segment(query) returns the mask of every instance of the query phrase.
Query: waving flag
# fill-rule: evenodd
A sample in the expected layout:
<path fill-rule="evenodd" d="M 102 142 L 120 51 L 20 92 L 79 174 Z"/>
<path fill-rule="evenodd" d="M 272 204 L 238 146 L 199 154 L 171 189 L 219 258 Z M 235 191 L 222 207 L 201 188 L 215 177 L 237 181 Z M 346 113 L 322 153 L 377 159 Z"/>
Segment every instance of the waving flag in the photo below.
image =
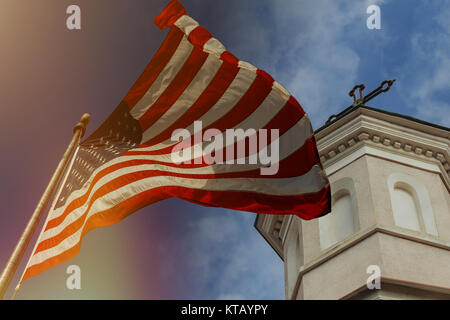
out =
<path fill-rule="evenodd" d="M 154 21 L 160 29 L 171 27 L 167 37 L 142 74 L 113 113 L 91 136 L 81 143 L 75 154 L 67 176 L 52 208 L 24 273 L 23 279 L 33 276 L 78 254 L 83 235 L 95 228 L 116 223 L 140 208 L 164 199 L 176 197 L 202 205 L 269 214 L 294 214 L 304 219 L 312 219 L 330 212 L 330 190 L 328 180 L 321 167 L 310 121 L 297 101 L 267 73 L 233 56 L 221 43 L 189 16 L 179 1 L 172 1 Z M 244 147 L 257 140 L 256 149 L 249 147 L 240 159 L 237 150 L 241 141 L 225 142 L 222 149 L 217 148 L 209 153 L 201 146 L 199 158 L 198 147 L 202 143 L 195 139 L 211 128 L 216 134 L 213 141 L 226 136 L 226 130 L 235 128 L 245 130 L 254 129 L 253 134 L 246 135 Z M 256 155 L 269 151 L 279 153 L 275 171 L 270 175 L 261 173 L 268 165 L 249 161 Z M 173 139 L 173 132 L 186 132 L 193 142 L 183 145 Z M 222 152 L 234 155 L 235 162 L 216 163 L 212 161 Z M 262 140 L 264 130 L 276 130 L 277 135 Z M 174 153 L 185 155 L 182 162 L 174 161 Z"/>

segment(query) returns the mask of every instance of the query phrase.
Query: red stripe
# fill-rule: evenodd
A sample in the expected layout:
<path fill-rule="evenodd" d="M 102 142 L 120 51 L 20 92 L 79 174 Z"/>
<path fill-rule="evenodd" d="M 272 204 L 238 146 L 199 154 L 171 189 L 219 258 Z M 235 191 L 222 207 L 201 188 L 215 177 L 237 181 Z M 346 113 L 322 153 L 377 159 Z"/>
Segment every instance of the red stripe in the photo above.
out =
<path fill-rule="evenodd" d="M 159 143 L 169 139 L 174 131 L 179 128 L 185 128 L 187 127 L 211 109 L 219 100 L 233 81 L 239 71 L 239 68 L 228 63 L 223 63 L 215 76 L 208 86 L 197 100 L 181 117 L 165 130 L 155 137 L 149 140 L 139 147 L 145 147 Z"/>
<path fill-rule="evenodd" d="M 193 30 L 191 31 L 188 37 L 189 41 L 194 45 L 201 47 L 203 47 L 205 43 L 209 41 L 212 37 L 212 36 L 208 30 L 200 26 L 198 26 Z"/>
<path fill-rule="evenodd" d="M 265 78 L 260 75 L 257 75 L 254 81 L 248 90 L 236 105 L 225 115 L 221 118 L 216 121 L 203 130 L 207 130 L 213 128 L 223 131 L 229 128 L 233 128 L 237 124 L 242 122 L 256 110 L 266 98 L 270 93 L 272 89 L 272 82 L 268 82 Z"/>
<path fill-rule="evenodd" d="M 222 60 L 227 62 L 229 63 L 237 66 L 239 62 L 239 59 L 234 56 L 234 55 L 227 51 L 226 51 L 222 53 L 221 58 Z"/>
<path fill-rule="evenodd" d="M 146 112 L 139 120 L 143 132 L 156 122 L 178 99 L 192 81 L 205 62 L 208 56 L 201 48 L 196 47 L 195 46 L 188 59 L 170 84 L 157 100 Z"/>
<path fill-rule="evenodd" d="M 172 0 L 164 9 L 155 19 L 154 22 L 157 27 L 161 30 L 171 26 L 182 16 L 186 14 L 186 11 L 184 7 L 178 1 L 174 0 Z"/>
<path fill-rule="evenodd" d="M 331 205 L 330 186 L 325 186 L 322 190 L 316 193 L 294 196 L 269 196 L 261 194 L 248 192 L 226 191 L 209 191 L 176 187 L 168 187 L 169 190 L 165 190 L 166 194 L 205 206 L 214 207 L 221 207 L 241 211 L 266 214 L 294 214 L 305 220 L 310 220 L 330 212 Z"/>
<path fill-rule="evenodd" d="M 274 81 L 274 80 L 272 76 L 266 72 L 262 70 L 258 69 L 257 72 L 257 74 L 261 76 L 266 79 L 266 81 L 270 82 L 271 83 L 275 82 Z"/>
<path fill-rule="evenodd" d="M 267 79 L 263 76 L 258 74 L 250 87 L 233 108 L 221 118 L 202 130 L 206 131 L 211 128 L 217 129 L 223 132 L 227 129 L 235 127 L 235 125 L 243 121 L 255 111 L 271 92 L 273 83 L 267 81 Z M 158 155 L 171 153 L 173 146 L 170 146 L 162 149 L 151 151 L 147 151 L 144 153 L 151 155 Z M 151 145 L 146 143 L 139 148 Z M 125 153 L 129 155 L 134 153 Z"/>
<path fill-rule="evenodd" d="M 114 207 L 90 217 L 83 228 L 80 240 L 75 246 L 57 255 L 46 260 L 39 264 L 29 267 L 24 274 L 23 280 L 35 276 L 48 269 L 64 262 L 78 255 L 81 245 L 83 236 L 92 230 L 96 228 L 112 225 L 119 222 L 132 213 L 150 204 L 164 199 L 162 193 L 158 192 L 158 190 L 154 190 L 151 195 L 147 192 L 141 193 L 120 203 Z"/>
<path fill-rule="evenodd" d="M 281 161 L 279 166 L 279 170 L 277 174 L 272 176 L 263 176 L 266 178 L 282 178 L 298 176 L 302 175 L 308 172 L 319 160 L 316 150 L 315 140 L 311 138 L 307 140 L 303 146 Z M 157 164 L 187 169 L 191 168 L 206 167 L 206 164 L 197 165 L 195 164 L 181 164 L 177 165 L 153 160 L 130 160 L 110 166 L 97 173 L 85 194 L 74 200 L 67 206 L 62 215 L 49 221 L 45 230 L 48 230 L 61 224 L 69 213 L 85 204 L 88 199 L 91 192 L 96 183 L 103 177 L 108 174 L 123 168 L 147 164 Z M 159 174 L 197 179 L 235 178 L 239 177 L 256 178 L 260 177 L 260 169 L 250 171 L 225 173 L 217 174 L 200 175 L 192 174 L 177 174 L 154 170 L 154 173 L 145 177 L 155 176 Z M 109 192 L 118 188 L 118 185 L 123 186 L 118 177 L 114 182 L 108 182 L 116 187 L 113 189 L 106 187 L 107 189 L 100 188 L 96 193 L 103 195 L 101 189 Z M 126 180 L 129 183 L 139 180 L 139 179 Z"/>
<path fill-rule="evenodd" d="M 95 175 L 88 189 L 85 194 L 73 200 L 65 209 L 61 215 L 53 219 L 49 220 L 44 230 L 48 230 L 55 227 L 64 221 L 65 217 L 71 212 L 81 206 L 87 201 L 88 197 L 96 183 L 104 176 L 121 168 L 122 164 L 118 163 L 119 164 L 112 165 L 102 170 Z"/>
<path fill-rule="evenodd" d="M 240 192 L 224 192 L 197 190 L 179 187 L 163 187 L 150 190 L 141 193 L 120 203 L 112 208 L 96 214 L 88 219 L 82 231 L 81 238 L 90 231 L 96 228 L 112 225 L 119 222 L 129 215 L 144 207 L 161 200 L 173 197 L 184 198 L 189 201 L 198 204 L 215 207 L 222 207 L 236 210 L 263 213 L 266 214 L 290 214 L 294 213 L 303 219 L 308 220 L 321 216 L 331 211 L 331 202 L 330 187 L 328 185 L 318 193 L 299 196 L 281 196 L 268 198 L 259 194 Z M 24 275 L 24 279 L 34 276 L 50 268 L 66 261 L 78 254 L 82 241 L 81 239 L 75 246 L 56 256 L 52 257 L 41 263 L 28 268 Z M 277 210 L 273 209 L 273 201 L 282 206 Z"/>
<path fill-rule="evenodd" d="M 284 106 L 263 128 L 264 129 L 268 130 L 267 139 L 266 144 L 261 144 L 258 137 L 258 147 L 257 153 L 261 150 L 272 143 L 272 137 L 269 131 L 275 129 L 279 130 L 279 138 L 284 134 L 301 120 L 305 114 L 303 110 L 298 108 L 298 105 L 293 97 L 291 97 Z M 234 155 L 237 155 L 237 151 L 238 141 L 233 146 L 227 147 L 222 150 L 225 152 L 226 148 L 234 148 L 235 150 Z M 246 144 L 245 151 L 245 157 L 251 156 L 250 149 Z M 316 148 L 315 141 L 313 148 Z M 305 154 L 306 159 L 309 154 Z M 257 138 L 260 134 L 257 132 Z"/>
<path fill-rule="evenodd" d="M 279 138 L 284 134 L 296 124 L 302 118 L 302 114 L 297 109 L 296 112 L 292 112 L 291 108 L 291 104 L 287 103 L 283 109 L 262 129 L 268 130 L 266 140 L 267 141 L 261 140 L 259 131 L 256 131 L 256 133 L 250 137 L 246 138 L 245 141 L 236 142 L 232 145 L 226 146 L 220 150 L 216 150 L 215 152 L 223 152 L 224 158 L 227 154 L 227 151 L 234 149 L 234 155 L 233 159 L 237 159 L 238 155 L 237 151 L 239 143 L 245 143 L 245 152 L 242 156 L 248 157 L 251 155 L 256 154 L 267 146 L 274 142 L 272 139 L 271 130 L 279 130 Z M 249 140 L 252 138 L 257 138 L 254 140 L 258 141 L 257 147 L 252 153 L 249 144 Z M 200 158 L 211 156 L 211 154 L 203 154 Z M 127 156 L 132 155 L 134 152 L 129 152 L 123 155 Z M 197 163 L 196 159 L 193 159 L 192 162 Z M 191 147 L 188 144 L 186 147 L 187 148 Z M 313 148 L 316 148 L 316 145 L 314 144 Z M 179 150 L 185 149 L 184 147 Z M 137 150 L 136 153 L 140 153 Z M 146 153 L 142 152 L 144 154 Z"/>
<path fill-rule="evenodd" d="M 162 175 L 167 176 L 190 178 L 195 178 L 191 175 L 155 170 L 146 170 L 137 172 L 125 174 L 113 180 L 102 186 L 93 194 L 88 206 L 82 215 L 76 220 L 67 226 L 58 234 L 39 243 L 35 252 L 41 252 L 57 245 L 80 229 L 83 225 L 89 211 L 96 200 L 111 192 L 131 183 L 148 178 Z M 268 201 L 271 203 L 271 210 L 275 212 L 282 213 L 280 208 L 285 208 L 285 203 L 270 200 L 271 198 L 278 199 L 289 197 L 287 196 L 270 195 L 244 191 L 240 192 L 235 191 L 236 195 L 243 193 L 248 194 L 252 194 L 259 199 L 259 202 L 255 202 L 252 207 L 257 210 L 251 212 L 262 212 L 257 209 L 260 203 L 264 203 Z M 198 179 L 219 178 L 228 178 L 232 173 L 226 174 L 213 174 L 195 175 Z M 184 193 L 180 195 L 171 195 L 178 198 L 195 202 L 200 200 L 194 197 L 190 198 Z M 205 200 L 201 200 L 201 204 L 211 206 L 215 206 L 217 202 L 208 202 Z M 253 171 L 243 175 L 244 177 L 248 176 L 256 176 L 260 174 Z M 182 189 L 189 190 L 188 194 L 197 194 L 197 190 L 184 188 Z M 238 199 L 228 199 L 227 202 L 233 202 Z M 216 192 L 235 192 L 233 191 L 213 191 Z M 241 206 L 238 206 L 237 210 L 242 210 Z M 293 214 L 300 213 L 294 211 Z M 235 178 L 242 177 L 237 175 Z"/>
<path fill-rule="evenodd" d="M 250 178 L 261 178 L 259 169 L 249 171 L 206 174 L 189 174 L 163 171 L 159 170 L 146 170 L 125 174 L 116 178 L 103 185 L 93 194 L 85 211 L 79 218 L 64 228 L 60 233 L 53 237 L 40 242 L 36 249 L 36 253 L 55 246 L 74 233 L 81 228 L 88 213 L 95 201 L 105 195 L 131 183 L 151 177 L 166 176 L 194 179 L 209 179 L 213 182 L 215 179 Z M 305 145 L 280 163 L 280 169 L 276 175 L 263 177 L 267 178 L 286 178 L 300 176 L 308 172 L 319 161 L 314 151 L 315 144 L 313 139 L 309 139 Z M 149 164 L 153 161 L 145 160 L 135 160 L 120 164 L 120 168 L 131 167 L 145 164 Z M 280 204 L 273 203 L 275 211 Z M 265 194 L 264 197 L 270 198 L 274 196 Z M 46 230 L 51 229 L 47 226 Z M 61 224 L 64 221 L 59 220 Z"/>
<path fill-rule="evenodd" d="M 184 36 L 184 33 L 177 28 L 172 28 L 161 46 L 157 52 L 138 79 L 129 91 L 123 100 L 128 106 L 130 110 L 134 107 L 149 89 L 162 71 L 166 66 L 172 57 Z"/>
<path fill-rule="evenodd" d="M 223 173 L 210 176 L 212 178 L 218 178 L 247 177 L 251 177 L 258 178 L 256 177 L 272 178 L 283 178 L 303 175 L 310 170 L 312 166 L 319 163 L 319 157 L 316 151 L 317 146 L 314 137 L 306 140 L 304 145 L 295 151 L 280 162 L 280 167 L 278 172 L 276 175 L 268 176 L 260 176 L 259 170 Z M 183 164 L 185 163 L 177 164 L 168 163 L 152 160 L 131 160 L 129 161 L 123 162 L 125 167 L 143 164 L 152 164 L 163 165 L 171 167 L 176 167 L 184 169 L 190 169 L 203 167 L 207 167 L 208 165 L 204 163 L 200 164 L 196 164 L 193 162 L 190 164 Z M 200 178 L 200 175 L 193 175 L 192 177 Z"/>
<path fill-rule="evenodd" d="M 268 130 L 275 129 L 280 129 L 279 133 L 280 137 L 300 120 L 305 114 L 303 110 L 295 99 L 291 96 L 285 105 L 263 128 Z M 173 148 L 178 142 L 174 142 L 172 145 L 161 149 L 149 151 L 129 151 L 124 154 L 124 156 L 147 155 L 159 155 L 172 153 Z M 164 140 L 158 140 L 154 139 L 139 146 L 138 148 L 144 148 L 160 142 L 170 138 L 171 133 L 176 129 L 186 127 L 188 125 L 182 126 L 181 123 L 178 127 L 174 126 L 171 127 L 172 131 L 166 132 Z M 270 135 L 268 135 L 268 143 L 271 143 Z M 186 123 L 190 124 L 194 121 L 186 121 Z M 250 153 L 246 153 L 247 157 Z M 237 142 L 233 145 L 236 146 Z M 190 146 L 186 146 L 187 149 Z"/>
<path fill-rule="evenodd" d="M 295 103 L 295 99 L 291 96 L 284 106 L 269 122 L 264 128 L 267 129 L 273 129 L 280 128 L 280 136 L 297 123 L 303 118 L 305 114 L 303 110 L 298 108 L 297 104 Z"/>
<path fill-rule="evenodd" d="M 263 127 L 267 130 L 279 129 L 279 135 L 280 137 L 284 134 L 295 125 L 303 118 L 305 114 L 303 110 L 297 108 L 297 106 L 295 103 L 295 99 L 291 96 L 289 100 L 288 100 L 283 108 L 270 120 L 268 124 Z M 269 144 L 271 143 L 270 134 L 267 139 Z"/>
<path fill-rule="evenodd" d="M 170 194 L 171 196 L 208 206 L 218 206 L 243 211 L 249 211 L 257 213 L 290 214 L 295 214 L 303 218 L 308 213 L 297 209 L 296 203 L 290 203 L 288 208 L 285 201 L 291 197 L 300 198 L 308 197 L 310 194 L 291 196 L 267 195 L 254 192 L 240 191 L 211 191 L 178 187 L 185 191 L 180 194 Z M 124 175 L 110 184 L 103 186 L 95 193 L 83 215 L 67 226 L 58 234 L 48 239 L 41 241 L 38 245 L 35 252 L 36 253 L 49 249 L 57 245 L 78 231 L 83 225 L 89 211 L 95 200 L 112 191 L 111 185 L 118 188 L 127 184 L 126 180 L 132 180 L 137 177 L 141 180 L 158 174 L 153 171 L 143 171 L 136 173 Z M 207 197 L 199 197 L 197 196 L 206 193 L 218 193 L 225 197 L 224 193 L 232 193 L 234 198 L 222 199 L 218 197 L 211 199 Z M 178 174 L 165 174 L 172 176 L 178 176 Z M 310 203 L 311 207 L 317 203 Z"/>
<path fill-rule="evenodd" d="M 305 113 L 299 102 L 294 98 L 296 97 L 290 96 L 290 102 L 293 106 L 293 107 L 297 109 L 303 114 L 305 114 Z"/>

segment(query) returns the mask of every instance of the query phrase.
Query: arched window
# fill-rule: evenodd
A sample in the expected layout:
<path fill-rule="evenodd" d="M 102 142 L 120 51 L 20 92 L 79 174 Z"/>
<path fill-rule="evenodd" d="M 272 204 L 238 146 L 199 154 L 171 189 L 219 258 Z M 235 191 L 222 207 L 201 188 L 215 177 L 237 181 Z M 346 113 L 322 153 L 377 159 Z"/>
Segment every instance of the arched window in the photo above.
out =
<path fill-rule="evenodd" d="M 420 227 L 416 202 L 412 193 L 406 188 L 399 186 L 395 186 L 392 193 L 392 204 L 395 224 L 400 227 L 418 231 L 420 231 Z"/>
<path fill-rule="evenodd" d="M 438 235 L 433 213 L 427 189 L 420 180 L 412 176 L 400 173 L 394 173 L 389 176 L 388 181 L 388 185 L 391 197 L 392 210 L 395 224 L 402 228 L 423 232 L 436 236 Z"/>
<path fill-rule="evenodd" d="M 352 234 L 356 231 L 355 221 L 355 213 L 353 209 L 351 201 L 351 197 L 349 193 L 344 194 L 336 200 L 334 209 L 336 213 L 334 222 L 336 227 L 337 233 L 337 238 L 343 239 Z"/>
<path fill-rule="evenodd" d="M 333 184 L 332 189 L 334 192 L 332 199 L 332 212 L 325 216 L 320 218 L 319 219 L 320 245 L 322 250 L 326 249 L 346 238 L 358 230 L 359 226 L 359 222 L 357 214 L 357 210 L 354 186 L 352 180 L 348 178 L 344 178 Z"/>

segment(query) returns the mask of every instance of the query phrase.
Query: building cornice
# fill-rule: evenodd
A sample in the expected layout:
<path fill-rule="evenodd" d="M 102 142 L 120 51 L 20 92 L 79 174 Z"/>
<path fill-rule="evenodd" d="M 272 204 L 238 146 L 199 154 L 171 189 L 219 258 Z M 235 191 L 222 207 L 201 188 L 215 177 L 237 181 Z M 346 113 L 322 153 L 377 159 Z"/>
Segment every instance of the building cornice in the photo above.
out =
<path fill-rule="evenodd" d="M 258 214 L 255 220 L 254 226 L 260 233 L 263 237 L 271 246 L 283 261 L 283 235 L 286 231 L 286 222 L 290 216 L 281 215 Z"/>
<path fill-rule="evenodd" d="M 450 141 L 449 132 L 439 128 L 431 127 L 406 119 L 396 117 L 368 109 L 360 108 L 318 133 L 316 137 L 320 157 L 325 170 L 362 146 L 369 146 L 384 151 L 385 158 L 391 161 L 391 155 L 397 155 L 405 158 L 404 164 L 411 165 L 411 159 L 438 167 L 446 186 L 450 191 Z M 402 162 L 401 158 L 397 158 L 397 162 Z"/>

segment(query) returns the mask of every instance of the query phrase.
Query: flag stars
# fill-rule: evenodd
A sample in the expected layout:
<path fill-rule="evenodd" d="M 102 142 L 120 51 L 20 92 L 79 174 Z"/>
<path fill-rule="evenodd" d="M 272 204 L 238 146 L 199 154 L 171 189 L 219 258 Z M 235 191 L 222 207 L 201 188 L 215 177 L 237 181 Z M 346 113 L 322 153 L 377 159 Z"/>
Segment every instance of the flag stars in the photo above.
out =
<path fill-rule="evenodd" d="M 81 144 L 79 151 L 73 165 L 67 185 L 64 189 L 63 196 L 67 199 L 70 193 L 81 188 L 83 184 L 88 183 L 98 168 L 104 165 L 109 161 L 121 155 L 139 144 L 137 133 L 140 132 L 140 127 L 136 120 L 131 116 L 126 108 L 113 115 L 107 126 L 102 127 L 99 132 L 90 138 L 84 143 Z"/>

